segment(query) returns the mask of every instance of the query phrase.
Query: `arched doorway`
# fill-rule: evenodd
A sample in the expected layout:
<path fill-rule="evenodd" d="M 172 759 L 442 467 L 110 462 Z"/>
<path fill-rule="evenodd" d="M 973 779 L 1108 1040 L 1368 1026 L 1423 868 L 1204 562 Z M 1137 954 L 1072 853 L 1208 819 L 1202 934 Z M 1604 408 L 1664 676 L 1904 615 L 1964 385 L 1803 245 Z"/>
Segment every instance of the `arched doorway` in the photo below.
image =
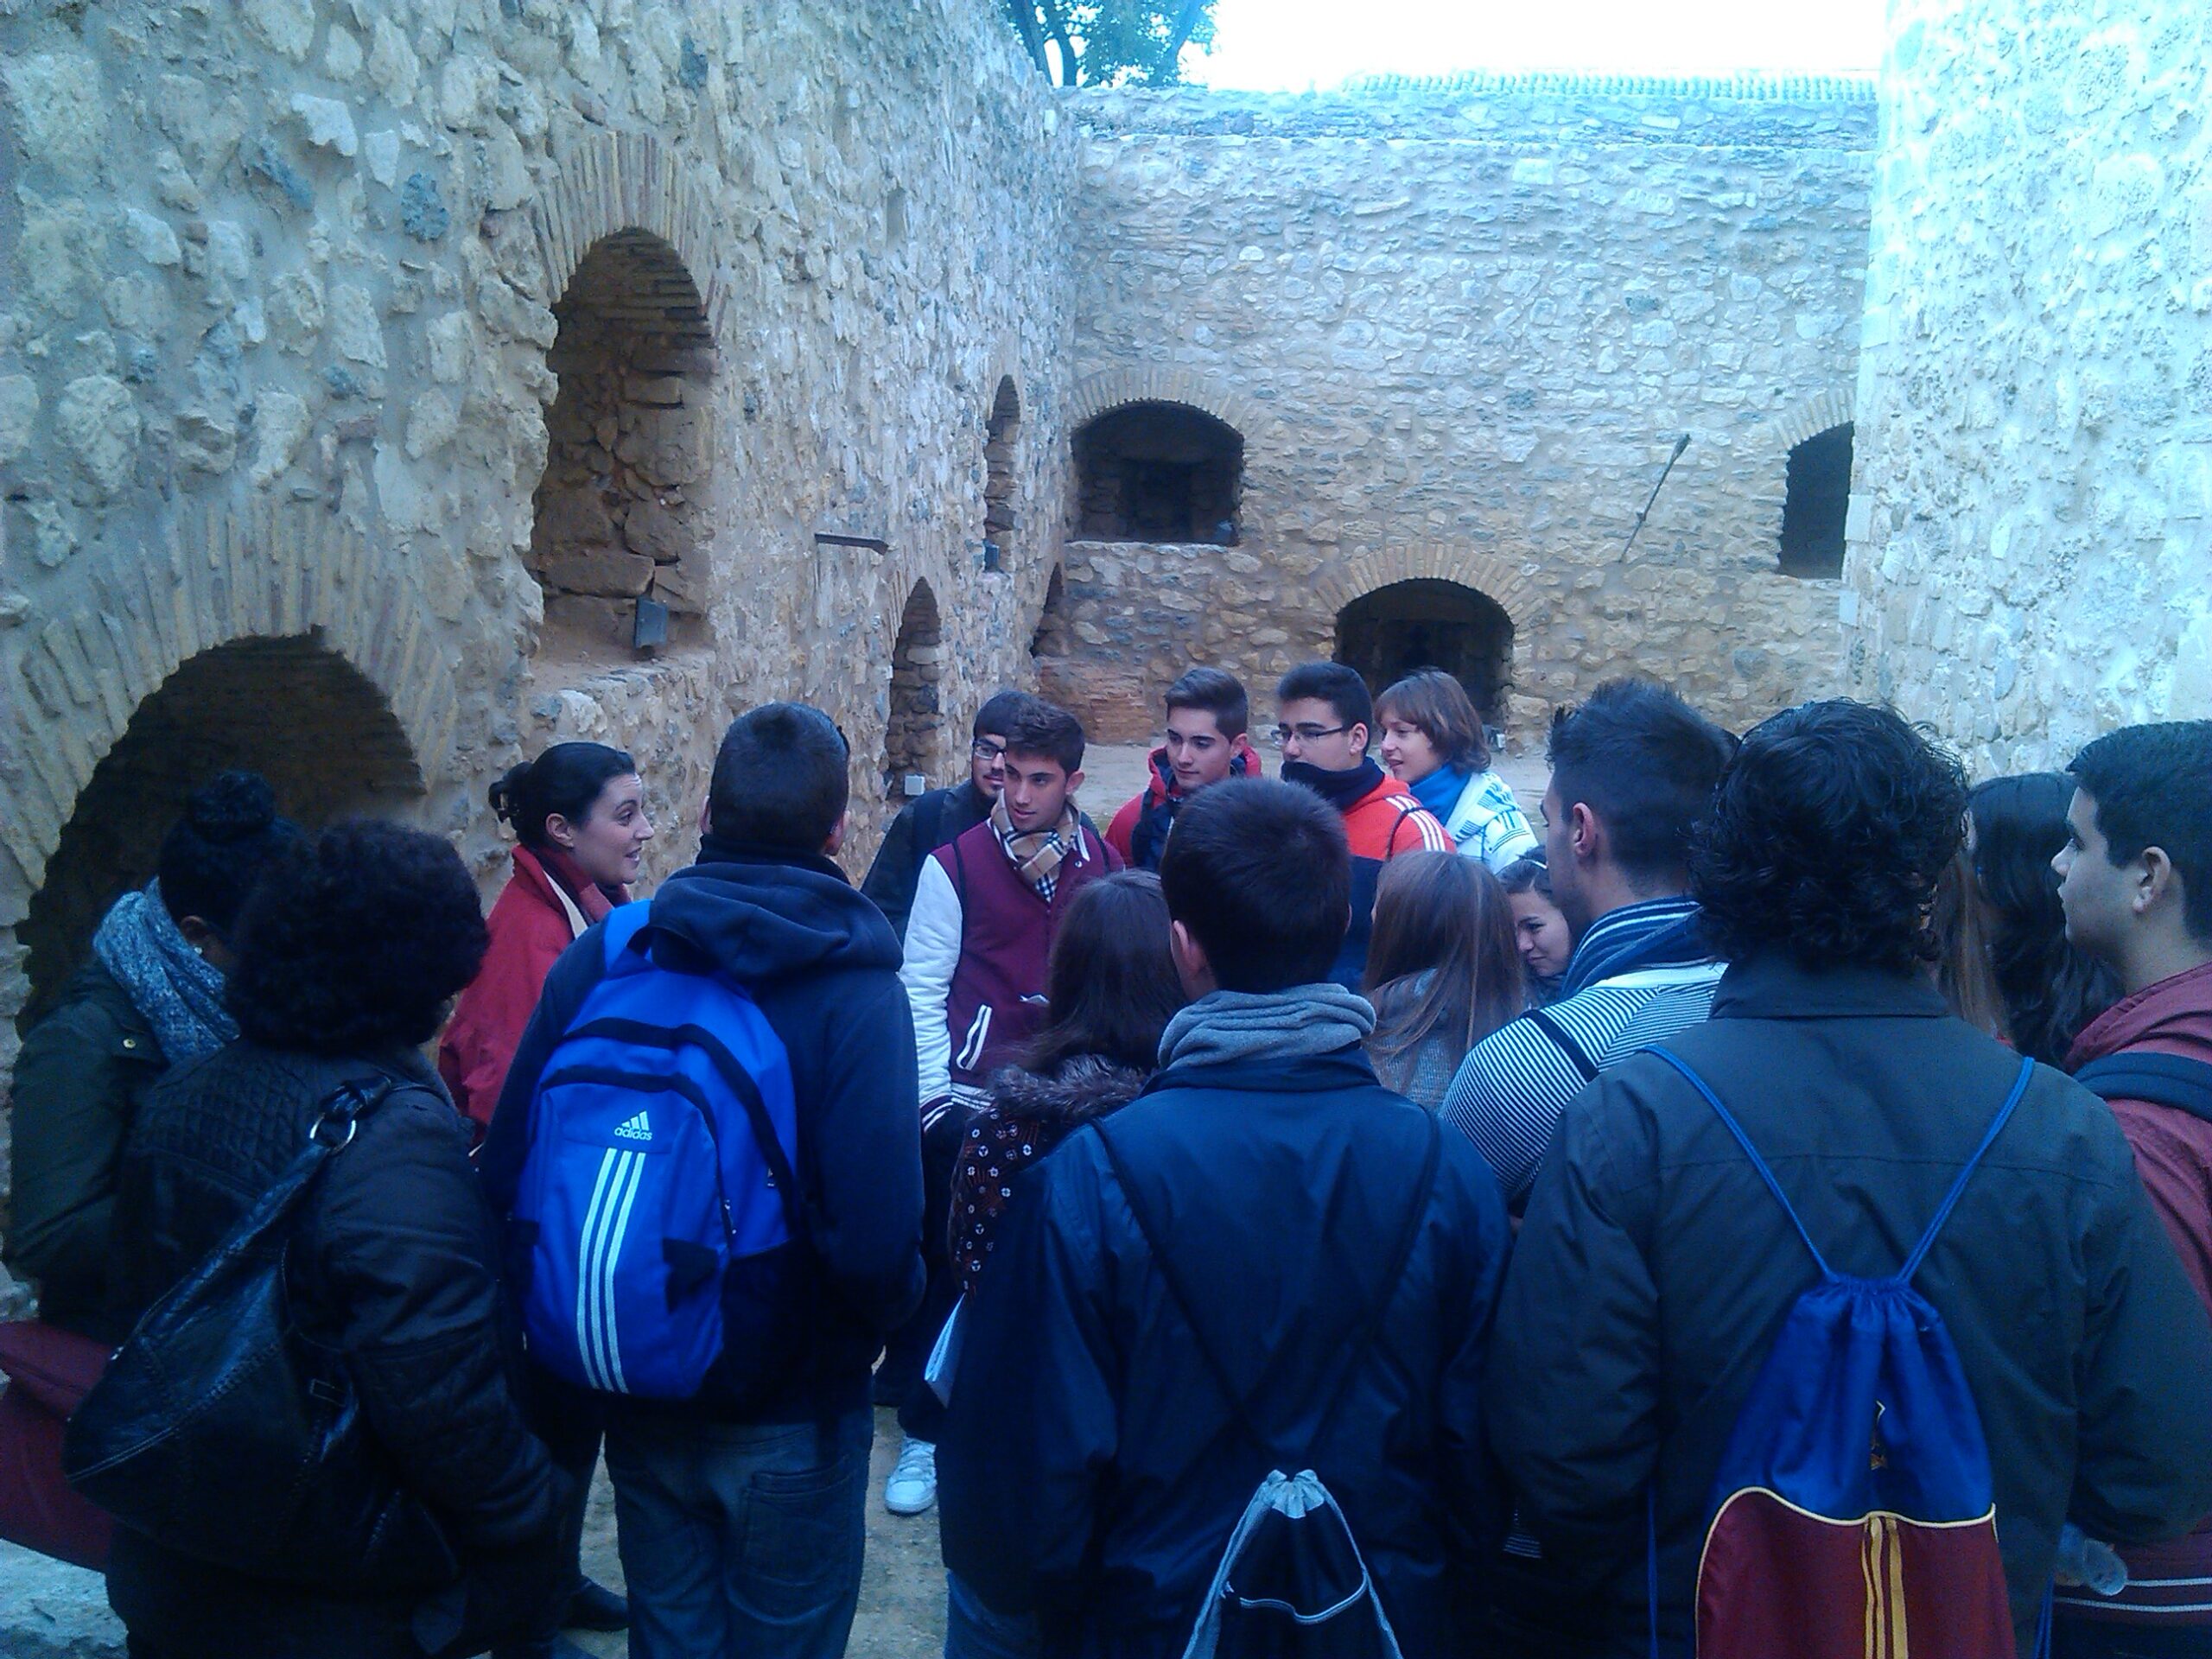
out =
<path fill-rule="evenodd" d="M 560 384 L 548 421 L 548 462 L 534 499 L 531 565 L 545 592 L 546 644 L 555 656 L 606 661 L 650 640 L 660 613 L 640 606 L 666 607 L 670 641 L 700 639 L 706 600 L 704 573 L 713 349 L 709 324 L 698 288 L 672 245 L 634 227 L 602 238 L 589 247 L 554 308 L 559 331 L 546 359 Z"/>
<path fill-rule="evenodd" d="M 1202 410 L 1171 402 L 1143 401 L 1117 408 L 1094 418 L 1074 435 L 1078 537 L 1095 540 L 1234 544 L 1237 539 L 1244 442 L 1237 430 Z"/>
<path fill-rule="evenodd" d="M 1513 624 L 1504 607 L 1478 590 L 1448 581 L 1420 577 L 1392 583 L 1356 599 L 1341 610 L 1337 620 L 1335 660 L 1356 669 L 1376 693 L 1415 668 L 1442 667 L 1459 679 L 1487 724 L 1500 725 L 1509 687 Z"/>
<path fill-rule="evenodd" d="M 1018 391 L 1011 376 L 1000 380 L 987 423 L 984 453 L 986 469 L 982 529 L 986 569 L 1004 569 L 1012 568 L 1012 539 L 1017 523 L 1014 503 L 1015 489 L 1015 447 L 1021 413 Z"/>
<path fill-rule="evenodd" d="M 917 582 L 907 598 L 893 645 L 883 766 L 887 797 L 895 804 L 936 785 L 944 760 L 942 703 L 940 691 L 942 658 L 940 616 L 934 594 L 926 582 Z"/>
<path fill-rule="evenodd" d="M 187 661 L 138 706 L 123 735 L 99 764 L 78 799 L 17 933 L 27 949 L 32 996 L 21 1024 L 28 1024 L 80 963 L 95 927 L 114 899 L 152 876 L 161 842 L 192 790 L 225 767 L 248 766 L 269 777 L 284 813 L 310 826 L 350 813 L 385 811 L 423 793 L 424 781 L 405 733 L 377 687 L 314 635 L 243 639 L 207 650 Z"/>
<path fill-rule="evenodd" d="M 1847 422 L 1804 439 L 1788 452 L 1785 474 L 1785 498 L 1779 546 L 1779 569 L 1784 574 L 1809 578 L 1839 578 L 1842 574 L 1853 464 L 1853 425 Z"/>

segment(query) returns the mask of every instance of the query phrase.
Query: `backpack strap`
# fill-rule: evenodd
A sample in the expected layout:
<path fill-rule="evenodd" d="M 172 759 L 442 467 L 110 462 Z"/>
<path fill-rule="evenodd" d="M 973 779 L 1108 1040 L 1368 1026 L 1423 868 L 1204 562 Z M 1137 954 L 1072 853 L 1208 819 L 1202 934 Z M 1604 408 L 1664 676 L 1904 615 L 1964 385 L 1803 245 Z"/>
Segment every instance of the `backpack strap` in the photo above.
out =
<path fill-rule="evenodd" d="M 2107 1100 L 2128 1099 L 2178 1109 L 2202 1120 L 2212 1121 L 2212 1063 L 2178 1055 L 2140 1052 L 2110 1054 L 2088 1063 L 2074 1074 L 2074 1079 Z"/>
<path fill-rule="evenodd" d="M 1961 1169 L 1931 1223 L 1897 1275 L 1898 1282 L 1909 1284 L 1963 1192 L 1977 1166 L 2000 1135 L 2024 1095 L 2036 1070 L 2033 1059 L 2024 1058 L 2008 1096 L 1971 1156 Z"/>
<path fill-rule="evenodd" d="M 1581 1046 L 1549 1012 L 1534 1007 L 1526 1010 L 1526 1017 L 1559 1047 L 1586 1084 L 1595 1078 L 1599 1069 Z"/>
<path fill-rule="evenodd" d="M 1441 1136 L 1435 1113 L 1426 1113 L 1427 1137 L 1422 1168 L 1413 1203 L 1408 1207 L 1389 1268 L 1376 1294 L 1348 1332 L 1346 1359 L 1305 1452 L 1308 1465 L 1327 1436 L 1362 1361 L 1375 1341 L 1395 1287 L 1402 1278 L 1431 1198 L 1440 1154 Z M 1091 1126 L 1129 1205 L 1133 1217 L 1202 1359 L 1230 1409 L 1231 1421 L 1257 1448 L 1272 1459 L 1278 1455 L 1271 1441 L 1259 1432 L 1249 1414 L 1249 1400 L 1237 1391 L 1227 1367 L 1193 1312 L 1194 1303 L 1174 1262 L 1160 1247 L 1135 1182 L 1102 1122 Z"/>

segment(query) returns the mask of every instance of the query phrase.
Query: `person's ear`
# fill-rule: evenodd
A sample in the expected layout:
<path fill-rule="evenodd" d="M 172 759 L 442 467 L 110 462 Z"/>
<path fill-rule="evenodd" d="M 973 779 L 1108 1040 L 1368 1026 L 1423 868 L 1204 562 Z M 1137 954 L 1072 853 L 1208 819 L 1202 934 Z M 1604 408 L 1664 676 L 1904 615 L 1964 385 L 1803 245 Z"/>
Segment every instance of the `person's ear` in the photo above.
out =
<path fill-rule="evenodd" d="M 1171 921 L 1169 944 L 1171 957 L 1185 995 L 1194 1001 L 1218 988 L 1204 948 L 1182 921 Z"/>
<path fill-rule="evenodd" d="M 1357 752 L 1363 756 L 1367 752 L 1370 746 L 1371 734 L 1366 723 L 1354 721 L 1351 726 L 1346 734 L 1352 742 Z"/>
<path fill-rule="evenodd" d="M 698 828 L 702 837 L 712 835 L 711 813 L 711 796 L 702 798 L 698 817 Z"/>
<path fill-rule="evenodd" d="M 2144 873 L 2137 880 L 2130 907 L 2139 916 L 2147 912 L 2169 892 L 2174 893 L 2177 902 L 2180 897 L 2180 874 L 2163 849 L 2149 845 L 2139 856 Z"/>
<path fill-rule="evenodd" d="M 210 943 L 219 943 L 219 936 L 213 928 L 199 916 L 188 915 L 176 919 L 175 925 L 179 932 L 194 949 L 204 956 Z"/>
<path fill-rule="evenodd" d="M 1067 774 L 1066 794 L 1071 797 L 1076 794 L 1083 781 L 1084 775 L 1083 770 L 1079 767 Z"/>
<path fill-rule="evenodd" d="M 1603 825 L 1586 804 L 1577 802 L 1569 810 L 1569 840 L 1571 849 L 1579 863 L 1594 863 L 1599 858 L 1603 837 Z"/>
<path fill-rule="evenodd" d="M 577 836 L 575 829 L 564 816 L 556 813 L 549 815 L 544 822 L 545 833 L 550 839 L 565 850 L 573 851 L 576 844 Z"/>
<path fill-rule="evenodd" d="M 841 813 L 836 823 L 832 826 L 823 849 L 824 855 L 834 858 L 841 849 L 848 833 L 848 814 Z"/>

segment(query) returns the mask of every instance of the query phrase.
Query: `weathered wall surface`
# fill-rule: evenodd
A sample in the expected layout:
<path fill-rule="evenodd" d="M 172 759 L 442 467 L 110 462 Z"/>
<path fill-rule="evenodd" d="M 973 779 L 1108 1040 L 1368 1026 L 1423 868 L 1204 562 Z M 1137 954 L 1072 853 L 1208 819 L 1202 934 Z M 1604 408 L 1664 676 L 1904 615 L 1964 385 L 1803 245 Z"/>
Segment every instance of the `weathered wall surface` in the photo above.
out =
<path fill-rule="evenodd" d="M 1065 464 L 1065 224 L 1074 138 L 983 0 L 769 8 L 607 0 L 244 0 L 237 5 L 29 3 L 0 17 L 0 1016 L 22 1005 L 27 942 L 43 990 L 122 878 L 141 878 L 183 788 L 221 763 L 264 763 L 302 817 L 367 804 L 451 833 L 491 881 L 505 844 L 482 804 L 488 779 L 558 736 L 604 738 L 638 752 L 662 830 L 657 871 L 685 855 L 715 739 L 733 709 L 773 696 L 805 696 L 832 711 L 851 739 L 861 851 L 883 812 L 894 637 L 918 582 L 943 622 L 931 690 L 957 721 L 988 687 L 1020 673 L 1051 566 Z M 982 572 L 986 423 L 1005 381 L 1020 405 L 1007 442 L 1003 574 Z M 629 648 L 632 598 L 642 591 L 671 604 L 677 633 L 657 658 Z M 887 550 L 817 545 L 819 530 L 880 540 Z M 561 518 L 533 531 L 541 494 Z"/>
<path fill-rule="evenodd" d="M 1874 195 L 1846 618 L 1850 685 L 1939 727 L 1985 771 L 2061 765 L 2086 736 L 2133 720 L 2212 715 L 2212 130 L 2206 122 L 2212 14 L 2190 0 L 1904 0 L 1894 7 L 1884 87 L 1884 154 Z"/>
<path fill-rule="evenodd" d="M 1046 666 L 1103 724 L 1138 699 L 1134 736 L 1156 721 L 1158 691 L 1192 658 L 1234 667 L 1259 691 L 1289 662 L 1330 652 L 1338 609 L 1367 591 L 1413 576 L 1457 580 L 1503 604 L 1515 624 L 1513 728 L 1533 740 L 1543 709 L 1629 670 L 1659 675 L 1734 723 L 1831 687 L 1837 670 L 1836 583 L 1778 575 L 1777 547 L 1789 446 L 1851 416 L 1876 121 L 1869 89 L 1855 83 L 1650 83 L 1471 78 L 1320 97 L 1112 93 L 1077 103 L 1084 138 L 1074 232 L 1077 373 L 1069 424 L 1141 397 L 1187 402 L 1229 421 L 1246 439 L 1242 545 L 1229 549 L 1074 543 L 1065 565 L 1073 659 Z M 1625 564 L 1620 548 L 1678 433 L 1694 439 Z"/>

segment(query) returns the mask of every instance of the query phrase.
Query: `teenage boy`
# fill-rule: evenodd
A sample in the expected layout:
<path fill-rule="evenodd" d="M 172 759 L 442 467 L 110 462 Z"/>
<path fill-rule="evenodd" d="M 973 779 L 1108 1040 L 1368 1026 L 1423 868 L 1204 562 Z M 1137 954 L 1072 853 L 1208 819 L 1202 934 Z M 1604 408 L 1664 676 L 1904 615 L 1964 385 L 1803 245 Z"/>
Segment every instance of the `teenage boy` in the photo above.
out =
<path fill-rule="evenodd" d="M 932 1150 L 942 1145 L 944 1128 L 963 1128 L 965 1106 L 984 1103 L 990 1074 L 1015 1059 L 1044 1014 L 1047 957 L 1057 919 L 1079 887 L 1122 864 L 1077 810 L 1085 735 L 1072 713 L 1028 697 L 1007 724 L 1002 793 L 985 818 L 925 861 L 909 924 L 902 978 L 911 1003 L 925 1135 Z M 895 1514 L 918 1514 L 936 1503 L 932 1410 L 921 1386 L 908 1385 L 900 1414 L 906 1438 L 884 1490 L 885 1506 Z M 928 1355 L 957 1292 L 948 1258 L 932 1248 L 930 1291 L 918 1318 L 899 1333 L 888 1366 Z M 934 1233 L 938 1207 L 950 1204 L 950 1163 L 930 1171 Z"/>
<path fill-rule="evenodd" d="M 1363 978 L 1376 891 L 1382 864 L 1402 853 L 1421 850 L 1452 851 L 1453 843 L 1441 823 L 1421 804 L 1408 785 L 1386 773 L 1368 754 L 1374 719 L 1368 686 L 1356 671 L 1340 664 L 1316 662 L 1296 666 L 1278 683 L 1275 741 L 1284 757 L 1281 778 L 1319 794 L 1342 817 L 1351 858 L 1351 922 L 1328 977 L 1357 991 Z"/>
<path fill-rule="evenodd" d="M 921 1298 L 923 1200 L 910 1011 L 897 977 L 899 946 L 878 908 L 854 890 L 832 858 L 845 835 L 849 755 L 836 726 L 817 709 L 785 702 L 753 709 L 729 726 L 715 762 L 697 862 L 668 879 L 650 902 L 653 961 L 680 971 L 722 973 L 747 989 L 787 1052 L 797 1112 L 797 1179 L 804 1191 L 810 1311 L 769 1376 L 741 1404 L 647 1402 L 606 1394 L 606 1448 L 631 1608 L 630 1652 L 640 1659 L 749 1655 L 832 1659 L 845 1648 L 860 1586 L 872 1421 L 868 1370 L 885 1338 Z M 478 1160 L 496 1212 L 512 1214 L 528 1145 L 531 1099 L 552 1050 L 605 970 L 604 922 L 588 931 L 556 963 L 517 1054 Z"/>
<path fill-rule="evenodd" d="M 2056 1071 L 2038 1067 L 1986 1154 L 1977 1153 L 2019 1078 L 2020 1057 L 1951 1015 L 1928 969 L 1933 893 L 1961 845 L 1966 791 L 1961 770 L 1891 711 L 1838 699 L 1787 710 L 1747 734 L 1700 828 L 1692 868 L 1703 923 L 1730 963 L 1708 1020 L 1664 1040 L 1708 1087 L 1735 1127 L 1660 1054 L 1631 1055 L 1605 1071 L 1566 1110 L 1515 1247 L 1491 1347 L 1488 1430 L 1550 1566 L 1588 1572 L 1605 1655 L 1687 1654 L 1712 1491 L 1732 1431 L 1792 1306 L 1830 1270 L 1848 1279 L 1894 1275 L 1974 1166 L 1912 1281 L 1950 1332 L 1986 1443 L 2018 1652 L 2034 1652 L 2059 1530 L 2070 1517 L 2094 1537 L 2127 1544 L 2174 1535 L 2212 1507 L 2212 1331 L 2145 1198 L 2122 1133 L 2101 1103 Z M 1885 1646 L 1904 1651 L 1902 1601 Z M 1514 1651 L 1562 1651 L 1565 1643 L 1522 1641 Z M 1655 1573 L 1660 1630 L 1647 1624 Z"/>
<path fill-rule="evenodd" d="M 2079 1033 L 2065 1065 L 2109 1101 L 2147 1192 L 2199 1297 L 2212 1308 L 2212 721 L 2126 727 L 2090 743 L 2073 759 L 2069 840 L 2054 858 L 2069 942 L 2116 971 L 2126 996 Z M 2179 1542 L 2122 1552 L 2129 1582 L 2110 1599 L 2078 1586 L 2057 1589 L 2056 1652 L 2063 1656 L 2115 1656 L 2142 1651 L 2212 1651 L 2212 1520 Z"/>
<path fill-rule="evenodd" d="M 1006 734 L 1017 713 L 1033 699 L 1020 691 L 1000 690 L 979 708 L 971 728 L 970 776 L 964 783 L 928 791 L 901 810 L 887 833 L 860 890 L 878 905 L 903 942 L 922 866 L 931 854 L 983 820 L 1002 789 Z"/>
<path fill-rule="evenodd" d="M 1689 841 L 1732 749 L 1732 740 L 1669 690 L 1646 681 L 1620 680 L 1600 685 L 1583 704 L 1555 714 L 1547 750 L 1553 772 L 1542 803 L 1552 896 L 1576 942 L 1555 1001 L 1504 1025 L 1470 1051 L 1446 1096 L 1442 1112 L 1485 1154 L 1514 1211 L 1522 1208 L 1563 1107 L 1606 1065 L 1707 1017 L 1723 969 L 1697 925 L 1697 904 L 1688 893 Z"/>
<path fill-rule="evenodd" d="M 1162 849 L 1181 804 L 1200 790 L 1233 777 L 1261 776 L 1261 763 L 1248 741 L 1249 701 L 1243 683 L 1225 671 L 1198 666 L 1187 671 L 1166 690 L 1165 741 L 1151 755 L 1147 787 L 1122 806 L 1111 821 L 1105 837 L 1129 868 L 1157 870 Z"/>
<path fill-rule="evenodd" d="M 1361 1046 L 1374 1021 L 1368 1003 L 1329 980 L 1351 909 L 1351 862 L 1340 817 L 1305 789 L 1254 779 L 1211 787 L 1184 807 L 1159 871 L 1171 915 L 1170 950 L 1191 1002 L 1166 1029 L 1160 1071 L 1140 1099 L 1070 1139 L 1022 1183 L 1004 1242 L 967 1309 L 944 1439 L 943 1550 L 957 1586 L 995 1614 L 1037 1617 L 1049 1652 L 1180 1656 L 1245 1504 L 1269 1471 L 1315 1470 L 1343 1507 L 1399 1645 L 1409 1655 L 1440 1655 L 1464 1645 L 1474 1552 L 1495 1533 L 1499 1502 L 1482 1440 L 1478 1374 L 1508 1236 L 1494 1181 L 1471 1146 L 1377 1082 Z"/>

